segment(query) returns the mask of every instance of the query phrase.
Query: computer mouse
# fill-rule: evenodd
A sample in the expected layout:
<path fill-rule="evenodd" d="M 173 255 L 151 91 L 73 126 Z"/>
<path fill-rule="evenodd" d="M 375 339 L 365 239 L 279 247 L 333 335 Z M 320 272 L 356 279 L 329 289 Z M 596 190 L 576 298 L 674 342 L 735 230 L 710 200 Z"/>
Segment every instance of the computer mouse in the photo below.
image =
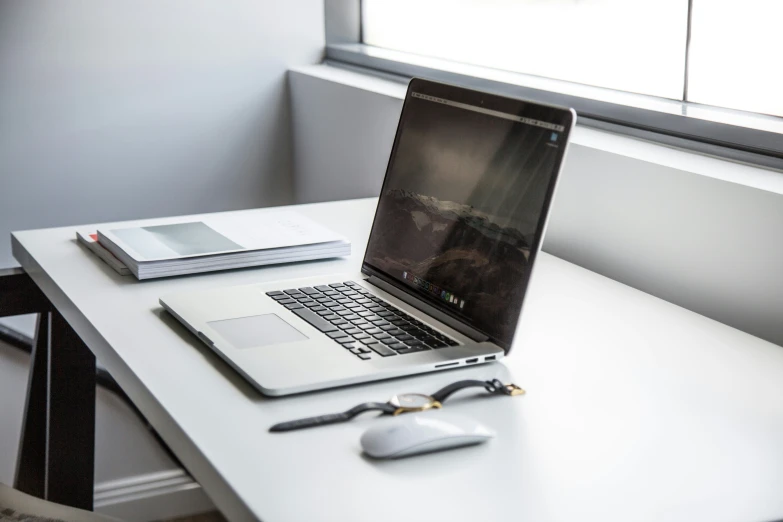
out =
<path fill-rule="evenodd" d="M 365 453 L 374 458 L 399 458 L 417 454 L 482 443 L 494 437 L 494 432 L 478 422 L 467 417 L 436 411 L 401 416 L 386 420 L 367 430 L 360 439 L 361 445 Z"/>

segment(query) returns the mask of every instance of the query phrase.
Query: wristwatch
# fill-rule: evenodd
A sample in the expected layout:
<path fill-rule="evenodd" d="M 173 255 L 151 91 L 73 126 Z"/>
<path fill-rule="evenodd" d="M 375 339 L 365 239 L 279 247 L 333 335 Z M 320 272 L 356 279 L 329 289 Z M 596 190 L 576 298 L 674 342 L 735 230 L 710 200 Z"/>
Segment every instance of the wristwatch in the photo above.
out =
<path fill-rule="evenodd" d="M 281 432 L 320 426 L 348 421 L 358 415 L 368 411 L 379 411 L 385 414 L 396 415 L 409 412 L 417 412 L 441 408 L 444 401 L 457 391 L 468 388 L 481 387 L 487 390 L 490 394 L 513 396 L 524 394 L 524 390 L 514 384 L 504 384 L 496 379 L 486 381 L 476 380 L 462 380 L 449 385 L 430 395 L 414 393 L 395 395 L 387 403 L 375 402 L 363 403 L 341 413 L 328 414 L 279 423 L 270 428 L 269 432 Z"/>

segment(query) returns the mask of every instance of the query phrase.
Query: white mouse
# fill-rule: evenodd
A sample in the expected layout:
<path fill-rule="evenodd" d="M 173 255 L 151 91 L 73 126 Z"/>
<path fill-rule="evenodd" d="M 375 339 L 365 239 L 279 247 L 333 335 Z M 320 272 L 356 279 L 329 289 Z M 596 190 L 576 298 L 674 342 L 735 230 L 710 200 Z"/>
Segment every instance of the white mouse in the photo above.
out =
<path fill-rule="evenodd" d="M 396 458 L 450 448 L 483 443 L 495 436 L 494 432 L 472 419 L 439 411 L 405 415 L 384 421 L 366 431 L 360 439 L 361 445 L 366 454 L 376 458 Z"/>

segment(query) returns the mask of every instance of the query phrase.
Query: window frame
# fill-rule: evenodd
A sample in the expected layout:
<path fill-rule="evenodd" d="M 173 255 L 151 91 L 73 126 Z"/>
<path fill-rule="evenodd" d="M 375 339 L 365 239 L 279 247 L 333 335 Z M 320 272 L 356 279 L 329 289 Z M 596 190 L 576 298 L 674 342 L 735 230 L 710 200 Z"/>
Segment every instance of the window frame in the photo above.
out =
<path fill-rule="evenodd" d="M 361 0 L 325 0 L 325 62 L 332 65 L 357 69 L 370 74 L 380 75 L 402 82 L 418 77 L 455 84 L 503 95 L 574 108 L 578 116 L 577 124 L 661 143 L 665 145 L 777 170 L 783 171 L 783 118 L 706 106 L 690 102 L 664 99 L 509 72 L 503 72 L 370 46 L 362 43 L 361 24 Z M 750 120 L 760 126 L 767 125 L 780 126 L 780 132 L 745 126 L 735 122 Z M 502 81 L 490 78 L 502 75 Z M 692 114 L 697 112 L 711 119 Z M 634 105 L 626 104 L 629 98 Z"/>

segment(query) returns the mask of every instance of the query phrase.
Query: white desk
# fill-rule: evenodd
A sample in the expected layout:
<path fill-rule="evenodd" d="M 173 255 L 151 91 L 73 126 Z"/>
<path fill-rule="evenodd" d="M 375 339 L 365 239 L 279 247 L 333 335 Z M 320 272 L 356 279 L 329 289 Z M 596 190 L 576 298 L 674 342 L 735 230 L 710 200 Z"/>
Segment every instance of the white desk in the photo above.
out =
<path fill-rule="evenodd" d="M 449 410 L 470 415 L 497 430 L 499 436 L 487 445 L 395 461 L 375 462 L 360 455 L 359 434 L 379 420 L 368 415 L 346 424 L 282 434 L 266 432 L 274 422 L 342 410 L 366 400 L 385 400 L 396 392 L 430 392 L 451 381 L 503 370 L 498 364 L 279 399 L 263 397 L 159 307 L 159 295 L 186 289 L 285 279 L 359 269 L 375 199 L 298 206 L 299 211 L 350 237 L 355 248 L 352 258 L 145 282 L 119 276 L 75 243 L 72 227 L 16 233 L 13 245 L 16 258 L 230 519 L 270 521 L 552 521 L 759 521 L 783 518 L 783 348 L 776 346 L 545 254 L 539 258 L 514 349 L 505 364 L 516 382 L 529 392 L 523 397 L 476 397 L 466 392 L 446 405 Z"/>

